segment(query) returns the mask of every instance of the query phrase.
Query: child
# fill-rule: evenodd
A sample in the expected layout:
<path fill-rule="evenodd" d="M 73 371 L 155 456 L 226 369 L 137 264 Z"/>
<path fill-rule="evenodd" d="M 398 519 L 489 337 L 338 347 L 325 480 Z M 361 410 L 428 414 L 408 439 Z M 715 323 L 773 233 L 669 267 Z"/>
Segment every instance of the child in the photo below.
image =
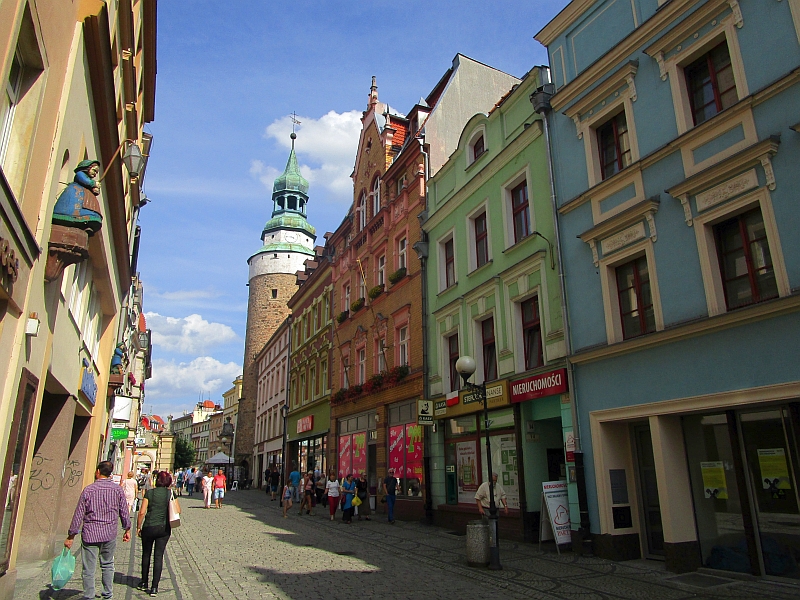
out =
<path fill-rule="evenodd" d="M 283 503 L 283 517 L 288 519 L 287 512 L 291 507 L 292 505 L 292 493 L 288 485 L 289 484 L 285 485 L 282 493 Z"/>

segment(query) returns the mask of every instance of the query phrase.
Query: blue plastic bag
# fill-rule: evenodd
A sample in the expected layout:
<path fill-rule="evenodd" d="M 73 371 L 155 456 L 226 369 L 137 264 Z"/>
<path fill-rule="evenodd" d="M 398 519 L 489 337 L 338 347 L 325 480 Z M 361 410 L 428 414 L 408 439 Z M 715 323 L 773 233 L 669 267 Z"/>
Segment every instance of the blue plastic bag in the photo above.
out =
<path fill-rule="evenodd" d="M 76 564 L 76 560 L 68 548 L 64 547 L 61 554 L 54 560 L 51 571 L 52 578 L 51 582 L 53 590 L 59 590 L 65 587 L 72 577 Z"/>

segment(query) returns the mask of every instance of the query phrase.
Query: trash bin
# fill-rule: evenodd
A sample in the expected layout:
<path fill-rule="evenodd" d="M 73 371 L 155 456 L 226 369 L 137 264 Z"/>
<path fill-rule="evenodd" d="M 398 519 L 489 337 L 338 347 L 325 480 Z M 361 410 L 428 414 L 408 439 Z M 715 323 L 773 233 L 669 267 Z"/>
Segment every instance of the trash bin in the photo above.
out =
<path fill-rule="evenodd" d="M 488 523 L 482 520 L 475 520 L 468 523 L 466 529 L 466 552 L 468 565 L 472 567 L 484 567 L 488 565 L 490 561 L 490 535 Z"/>

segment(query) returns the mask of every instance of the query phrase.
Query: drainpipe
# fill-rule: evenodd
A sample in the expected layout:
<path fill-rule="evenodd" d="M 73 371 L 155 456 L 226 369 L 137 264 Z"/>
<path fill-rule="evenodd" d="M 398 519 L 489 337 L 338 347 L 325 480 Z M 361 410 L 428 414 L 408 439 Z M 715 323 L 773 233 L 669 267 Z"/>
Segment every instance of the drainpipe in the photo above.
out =
<path fill-rule="evenodd" d="M 542 118 L 544 132 L 554 224 L 555 245 L 558 258 L 558 272 L 561 301 L 562 324 L 564 335 L 568 386 L 575 443 L 575 467 L 580 519 L 576 552 L 592 554 L 592 545 L 586 486 L 584 458 L 581 441 L 579 416 L 574 381 L 574 369 L 570 359 L 572 353 L 562 249 L 560 238 L 559 216 L 553 166 L 548 115 L 552 109 L 550 101 L 555 92 L 555 86 L 550 82 L 549 69 L 543 66 L 538 68 L 540 83 L 545 82 L 530 97 L 534 109 Z"/>
<path fill-rule="evenodd" d="M 416 252 L 421 265 L 421 274 L 422 340 L 422 355 L 423 399 L 429 399 L 428 351 L 427 324 L 427 260 L 429 252 L 427 235 L 422 226 L 427 217 L 427 207 L 418 217 L 420 224 L 420 239 L 412 247 Z M 433 525 L 433 511 L 431 473 L 431 456 L 430 452 L 431 438 L 429 426 L 424 426 L 423 461 L 425 497 L 424 509 L 426 524 Z M 429 157 L 424 148 L 424 142 L 420 139 L 420 152 L 424 159 L 425 196 L 426 208 L 428 199 L 427 184 L 429 173 Z"/>

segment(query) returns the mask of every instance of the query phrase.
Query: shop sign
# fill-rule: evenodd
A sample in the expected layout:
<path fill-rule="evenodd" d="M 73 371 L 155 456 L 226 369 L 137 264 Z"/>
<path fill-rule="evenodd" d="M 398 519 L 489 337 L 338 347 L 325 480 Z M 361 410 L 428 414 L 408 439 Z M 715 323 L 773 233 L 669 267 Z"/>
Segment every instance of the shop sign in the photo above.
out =
<path fill-rule="evenodd" d="M 296 432 L 299 434 L 313 430 L 314 415 L 308 415 L 298 419 L 296 428 Z"/>
<path fill-rule="evenodd" d="M 446 416 L 447 410 L 447 404 L 446 400 L 438 400 L 434 402 L 434 416 L 439 417 Z"/>
<path fill-rule="evenodd" d="M 565 432 L 564 431 L 565 445 L 566 462 L 573 463 L 576 461 L 574 456 L 576 448 L 576 443 L 574 433 L 572 430 L 569 430 Z"/>
<path fill-rule="evenodd" d="M 491 405 L 494 398 L 503 397 L 503 385 L 493 385 L 491 386 L 487 386 L 486 391 L 487 404 Z M 463 394 L 461 402 L 465 405 L 477 402 L 482 402 L 481 394 L 474 391 L 468 391 Z"/>
<path fill-rule="evenodd" d="M 471 390 L 463 390 L 452 398 L 434 401 L 434 417 L 439 418 L 448 418 L 483 411 L 483 403 L 480 395 Z M 488 410 L 505 406 L 510 403 L 507 380 L 491 382 L 486 388 Z"/>
<path fill-rule="evenodd" d="M 129 432 L 128 428 L 112 428 L 112 440 L 127 440 Z"/>
<path fill-rule="evenodd" d="M 553 371 L 540 374 L 517 381 L 510 384 L 511 392 L 511 402 L 521 402 L 537 398 L 550 396 L 567 392 L 567 376 L 566 369 L 558 369 Z"/>
<path fill-rule="evenodd" d="M 135 441 L 136 446 L 146 446 L 146 439 L 142 437 L 137 437 L 136 436 Z"/>
<path fill-rule="evenodd" d="M 540 519 L 540 533 L 539 538 L 540 542 L 546 540 L 555 539 L 556 545 L 571 543 L 571 530 L 568 493 L 568 484 L 564 481 L 543 482 L 542 500 L 541 504 L 547 516 Z"/>
<path fill-rule="evenodd" d="M 83 361 L 83 365 L 80 390 L 93 406 L 95 406 L 98 388 L 94 374 L 88 362 L 84 357 Z"/>
<path fill-rule="evenodd" d="M 433 402 L 430 400 L 423 400 L 421 399 L 417 401 L 418 414 L 417 412 L 417 423 L 421 425 L 431 425 L 433 422 Z"/>

